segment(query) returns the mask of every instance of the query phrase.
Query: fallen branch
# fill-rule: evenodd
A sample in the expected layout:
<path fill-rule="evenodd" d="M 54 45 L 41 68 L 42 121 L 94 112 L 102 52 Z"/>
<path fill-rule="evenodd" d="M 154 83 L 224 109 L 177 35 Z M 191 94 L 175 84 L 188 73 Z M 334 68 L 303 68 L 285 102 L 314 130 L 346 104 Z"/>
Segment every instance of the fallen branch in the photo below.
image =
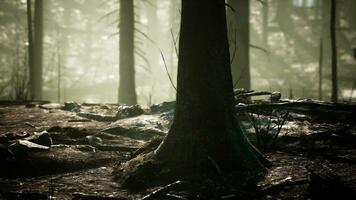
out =
<path fill-rule="evenodd" d="M 239 113 L 249 112 L 262 114 L 265 113 L 269 114 L 271 110 L 289 111 L 290 112 L 300 114 L 315 115 L 321 117 L 333 119 L 338 119 L 340 116 L 340 119 L 348 121 L 356 121 L 356 105 L 350 104 L 336 104 L 314 101 L 291 101 L 293 102 L 269 103 L 259 104 L 239 105 L 235 106 L 235 111 Z"/>
<path fill-rule="evenodd" d="M 271 95 L 272 93 L 273 92 L 268 92 L 262 91 L 258 92 L 254 91 L 248 91 L 250 92 L 246 92 L 235 95 L 238 97 L 245 97 L 256 96 Z"/>

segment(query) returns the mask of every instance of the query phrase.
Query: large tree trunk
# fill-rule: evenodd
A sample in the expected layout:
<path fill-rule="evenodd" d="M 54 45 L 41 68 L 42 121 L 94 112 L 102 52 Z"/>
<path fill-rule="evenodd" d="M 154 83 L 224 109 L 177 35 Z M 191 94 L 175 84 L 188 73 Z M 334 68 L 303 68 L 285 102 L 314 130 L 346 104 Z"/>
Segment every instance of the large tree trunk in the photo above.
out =
<path fill-rule="evenodd" d="M 29 88 L 30 98 L 33 99 L 34 99 L 35 87 L 35 76 L 36 76 L 35 72 L 34 53 L 33 34 L 33 29 L 32 31 L 33 26 L 32 21 L 32 17 L 31 0 L 27 0 L 27 15 L 28 35 L 28 55 L 29 75 Z"/>
<path fill-rule="evenodd" d="M 42 75 L 42 67 L 43 45 L 43 0 L 35 0 L 35 5 L 34 26 L 34 70 L 33 75 L 35 76 L 33 82 L 34 86 L 33 84 L 32 98 L 37 100 L 41 100 L 42 98 L 42 86 L 43 82 Z"/>
<path fill-rule="evenodd" d="M 331 62 L 332 72 L 331 71 L 332 78 L 332 88 L 331 101 L 335 103 L 338 101 L 338 88 L 337 69 L 337 55 L 336 36 L 336 31 L 335 27 L 336 23 L 336 0 L 331 0 L 331 7 L 330 26 L 330 31 L 331 49 Z"/>
<path fill-rule="evenodd" d="M 232 171 L 238 168 L 247 168 L 251 170 L 259 170 L 264 169 L 261 163 L 262 157 L 246 139 L 235 117 L 233 110 L 233 89 L 230 65 L 230 60 L 226 24 L 225 5 L 224 0 L 207 0 L 203 1 L 189 0 L 183 0 L 179 50 L 178 75 L 176 106 L 174 121 L 167 136 L 154 154 L 156 159 L 168 162 L 190 163 L 210 159 L 214 160 L 223 171 Z"/>
<path fill-rule="evenodd" d="M 230 52 L 233 59 L 231 64 L 231 68 L 234 87 L 249 89 L 251 88 L 250 72 L 249 61 L 249 6 L 249 0 L 229 0 L 229 4 L 233 9 L 229 10 L 228 14 L 231 22 L 230 24 L 235 31 L 230 31 Z"/>
<path fill-rule="evenodd" d="M 120 32 L 120 43 L 119 45 L 120 51 L 119 76 L 120 74 L 119 92 L 118 96 L 119 103 L 130 105 L 137 104 L 137 97 L 135 87 L 135 80 L 134 57 L 134 9 L 133 0 L 120 0 L 120 22 L 119 26 Z"/>

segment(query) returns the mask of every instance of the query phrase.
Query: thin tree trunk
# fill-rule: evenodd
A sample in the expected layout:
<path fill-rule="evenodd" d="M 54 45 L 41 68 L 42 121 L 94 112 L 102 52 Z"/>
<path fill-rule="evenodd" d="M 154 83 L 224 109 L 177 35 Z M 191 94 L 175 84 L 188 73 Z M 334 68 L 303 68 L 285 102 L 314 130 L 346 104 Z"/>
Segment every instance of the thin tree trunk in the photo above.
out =
<path fill-rule="evenodd" d="M 331 101 L 335 103 L 338 102 L 338 88 L 337 69 L 337 54 L 336 35 L 336 31 L 335 27 L 336 23 L 336 0 L 331 0 L 331 8 L 330 27 L 330 31 L 331 49 L 331 53 L 332 73 L 332 88 Z"/>
<path fill-rule="evenodd" d="M 27 0 L 27 15 L 28 35 L 28 55 L 29 75 L 29 86 L 30 98 L 33 99 L 34 99 L 35 89 L 35 71 L 36 73 L 34 66 L 35 66 L 34 59 L 34 53 L 33 36 L 33 32 L 32 27 L 33 29 L 32 21 L 32 17 L 31 0 Z"/>
<path fill-rule="evenodd" d="M 60 37 L 58 43 L 58 56 L 60 72 L 58 75 L 59 80 L 60 84 L 59 86 L 60 92 L 60 97 L 59 102 L 66 102 L 67 82 L 64 78 L 70 75 L 66 73 L 70 68 L 71 66 L 68 65 L 68 61 L 70 57 L 71 53 L 70 54 L 71 48 L 70 33 L 71 21 L 72 17 L 71 6 L 71 2 L 66 0 L 62 1 L 64 10 L 63 16 L 64 22 L 64 26 L 60 27 L 59 26 Z"/>
<path fill-rule="evenodd" d="M 119 103 L 130 105 L 137 104 L 137 97 L 135 89 L 135 80 L 134 57 L 134 9 L 133 0 L 120 0 L 120 22 L 119 26 L 120 32 L 120 42 L 119 46 L 120 50 L 120 61 L 119 72 L 120 76 L 119 91 Z"/>
<path fill-rule="evenodd" d="M 33 73 L 35 77 L 34 76 L 33 85 L 34 83 L 33 90 L 33 99 L 40 100 L 42 99 L 42 86 L 43 82 L 42 75 L 42 68 L 43 46 L 43 0 L 35 0 L 35 5 L 34 26 L 34 73 Z"/>
<path fill-rule="evenodd" d="M 322 100 L 323 96 L 323 86 L 322 88 L 323 80 L 323 67 L 325 63 L 324 62 L 324 43 L 326 36 L 324 29 L 325 31 L 325 24 L 327 17 L 328 12 L 325 12 L 328 10 L 324 9 L 328 6 L 327 5 L 326 1 L 323 1 L 322 3 L 318 1 L 318 10 L 322 10 L 318 12 L 318 17 L 320 17 L 320 27 L 321 25 L 320 32 L 319 51 L 319 69 L 318 76 L 319 80 L 318 89 L 319 100 Z"/>
<path fill-rule="evenodd" d="M 61 55 L 61 53 L 58 45 L 57 47 L 57 102 L 60 103 L 61 101 L 61 80 L 62 76 L 61 78 L 62 71 L 61 58 L 62 60 Z"/>
<path fill-rule="evenodd" d="M 263 43 L 265 48 L 268 49 L 268 28 L 269 12 L 269 7 L 268 0 L 264 0 L 263 8 L 262 13 L 263 17 L 262 22 L 263 20 L 263 24 L 262 29 L 263 27 L 262 34 L 263 34 L 262 37 Z"/>
<path fill-rule="evenodd" d="M 150 79 L 151 88 L 149 92 L 149 101 L 150 103 L 154 103 L 154 92 L 156 88 L 157 80 L 156 74 L 158 74 L 160 70 L 161 70 L 163 66 L 160 66 L 159 59 L 163 59 L 160 57 L 159 50 L 156 48 L 159 46 L 158 41 L 158 33 L 159 29 L 158 24 L 158 15 L 157 17 L 158 1 L 156 0 L 149 0 L 150 5 L 147 6 L 147 27 L 148 25 L 147 33 L 150 38 L 153 41 L 147 46 L 147 50 L 146 50 L 151 69 L 151 81 Z"/>
<path fill-rule="evenodd" d="M 319 100 L 322 100 L 323 93 L 321 92 L 323 92 L 322 88 L 323 80 L 322 82 L 323 76 L 323 42 L 322 35 L 320 39 L 319 60 L 319 72 L 318 76 L 319 80 L 318 88 Z"/>

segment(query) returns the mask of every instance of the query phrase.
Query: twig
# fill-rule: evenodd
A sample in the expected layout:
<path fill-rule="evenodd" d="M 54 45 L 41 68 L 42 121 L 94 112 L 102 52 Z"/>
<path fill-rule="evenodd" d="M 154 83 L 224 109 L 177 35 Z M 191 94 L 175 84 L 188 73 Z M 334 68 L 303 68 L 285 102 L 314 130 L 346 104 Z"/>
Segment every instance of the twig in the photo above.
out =
<path fill-rule="evenodd" d="M 104 19 L 108 17 L 113 14 L 116 14 L 119 10 L 120 9 L 115 9 L 111 11 L 102 16 L 98 19 L 97 19 L 96 23 L 98 23 L 102 21 Z"/>
<path fill-rule="evenodd" d="M 68 120 L 68 122 L 89 122 L 93 120 L 88 119 L 71 119 L 73 120 Z"/>
<path fill-rule="evenodd" d="M 267 3 L 263 0 L 255 0 L 259 2 L 264 6 L 267 6 Z"/>
<path fill-rule="evenodd" d="M 164 194 L 165 193 L 166 193 L 171 189 L 176 186 L 180 185 L 184 182 L 177 180 L 179 181 L 176 181 L 172 183 L 158 189 L 143 197 L 141 200 L 145 200 L 158 199 L 156 198 Z"/>
<path fill-rule="evenodd" d="M 173 82 L 168 70 L 166 62 L 163 54 L 161 50 L 162 49 L 159 49 L 161 56 L 163 60 L 165 69 L 170 82 L 173 88 L 177 91 L 177 89 Z"/>
<path fill-rule="evenodd" d="M 28 122 L 24 122 L 26 123 L 24 124 L 33 128 L 36 128 L 34 125 Z"/>
<path fill-rule="evenodd" d="M 356 81 L 354 81 L 351 89 L 351 95 L 350 93 L 349 103 L 353 102 L 352 101 L 353 95 L 354 90 L 356 86 Z"/>
<path fill-rule="evenodd" d="M 279 135 L 282 128 L 285 122 L 288 117 L 289 113 L 289 111 L 287 111 L 285 115 L 283 117 L 281 123 L 278 123 L 281 121 L 279 120 L 277 124 L 278 124 L 276 133 L 275 134 L 273 138 L 271 146 L 274 146 L 278 137 L 278 135 Z"/>
<path fill-rule="evenodd" d="M 231 57 L 230 62 L 231 64 L 234 60 L 236 55 L 237 49 L 236 41 L 237 35 L 237 33 L 236 28 L 232 30 L 234 30 L 234 38 L 232 43 L 234 44 L 234 48 L 233 53 Z"/>
<path fill-rule="evenodd" d="M 175 51 L 177 58 L 179 56 L 177 44 L 177 42 L 178 36 L 177 39 L 175 39 L 172 28 L 170 31 L 171 32 L 171 36 L 173 40 L 173 43 Z"/>
<path fill-rule="evenodd" d="M 236 81 L 233 86 L 235 88 L 242 78 L 247 67 L 246 64 L 242 69 L 240 75 Z"/>
<path fill-rule="evenodd" d="M 136 29 L 137 32 L 141 34 L 155 46 L 159 51 L 163 60 L 165 69 L 168 76 L 170 82 L 173 88 L 177 91 L 176 87 L 173 82 L 168 70 L 166 61 L 165 59 L 162 51 L 157 45 L 148 35 L 141 31 Z"/>
<path fill-rule="evenodd" d="M 166 195 L 168 198 L 174 200 L 172 199 L 181 200 L 187 200 L 187 198 L 185 198 L 185 197 L 174 194 L 168 194 L 170 193 L 166 194 Z"/>
<path fill-rule="evenodd" d="M 262 51 L 268 55 L 271 53 L 267 50 L 263 48 L 256 45 L 250 44 L 250 46 L 249 44 L 250 48 L 254 48 Z"/>
<path fill-rule="evenodd" d="M 275 191 L 279 189 L 283 189 L 284 187 L 300 185 L 307 184 L 309 183 L 309 180 L 307 179 L 303 179 L 299 180 L 293 181 L 288 180 L 279 182 L 280 183 L 264 186 L 262 187 L 260 191 L 262 193 L 267 193 L 273 191 Z"/>
<path fill-rule="evenodd" d="M 225 6 L 232 10 L 233 12 L 237 12 L 235 10 L 230 4 L 226 3 L 225 2 Z"/>

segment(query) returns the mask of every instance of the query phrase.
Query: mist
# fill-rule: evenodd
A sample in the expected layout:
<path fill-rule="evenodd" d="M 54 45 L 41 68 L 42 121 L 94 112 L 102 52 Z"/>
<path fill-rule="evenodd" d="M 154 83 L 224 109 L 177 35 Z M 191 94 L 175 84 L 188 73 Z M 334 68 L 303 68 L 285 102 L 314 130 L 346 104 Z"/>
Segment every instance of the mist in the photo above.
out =
<path fill-rule="evenodd" d="M 356 0 L 109 0 L 0 0 L 0 199 L 219 199 L 348 199 L 356 194 Z"/>
<path fill-rule="evenodd" d="M 251 89 L 266 91 L 279 91 L 286 97 L 331 100 L 331 58 L 329 25 L 330 27 L 330 1 L 314 0 L 292 0 L 288 1 L 270 0 L 268 1 L 249 1 L 249 16 L 237 16 L 242 19 L 248 17 L 249 22 L 248 26 L 239 28 L 236 23 L 228 23 L 230 48 L 244 49 L 236 43 L 236 29 L 249 28 L 248 54 L 250 63 L 245 64 L 250 76 Z M 45 0 L 43 4 L 43 54 L 42 59 L 43 95 L 41 99 L 60 102 L 71 101 L 99 103 L 117 103 L 119 82 L 119 43 L 120 3 L 116 1 L 104 1 L 86 0 L 82 1 L 60 0 Z M 137 102 L 142 105 L 150 105 L 165 101 L 173 101 L 175 97 L 175 89 L 177 72 L 179 31 L 180 27 L 180 1 L 159 0 L 134 1 L 134 61 Z M 1 65 L 0 98 L 4 100 L 29 98 L 29 94 L 25 95 L 28 78 L 28 47 L 26 12 L 26 0 L 2 0 L 0 8 L 0 26 L 1 32 L 0 58 Z M 338 95 L 341 102 L 351 100 L 355 85 L 356 63 L 353 53 L 356 43 L 354 1 L 348 0 L 338 4 L 336 20 L 337 32 Z M 239 13 L 235 10 L 227 9 L 230 22 Z M 238 62 L 240 58 L 239 52 L 231 50 L 231 57 Z M 242 77 L 246 77 L 246 70 L 239 72 Z M 31 12 L 34 14 L 34 5 Z"/>

